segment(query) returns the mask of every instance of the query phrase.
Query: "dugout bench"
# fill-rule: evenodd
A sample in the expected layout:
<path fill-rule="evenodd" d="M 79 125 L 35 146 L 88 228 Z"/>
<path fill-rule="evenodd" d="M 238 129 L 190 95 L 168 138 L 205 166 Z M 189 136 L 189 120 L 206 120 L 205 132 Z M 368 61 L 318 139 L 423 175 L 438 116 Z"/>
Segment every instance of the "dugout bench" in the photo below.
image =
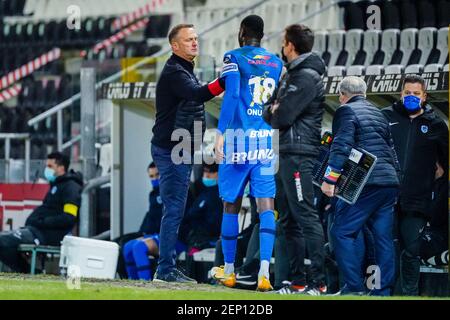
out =
<path fill-rule="evenodd" d="M 19 252 L 30 254 L 31 258 L 30 267 L 30 274 L 33 275 L 36 273 L 36 266 L 38 255 L 42 255 L 41 266 L 42 270 L 45 270 L 45 265 L 47 254 L 51 254 L 52 260 L 56 255 L 59 256 L 60 254 L 60 246 L 49 246 L 43 245 L 25 244 L 21 244 L 18 248 Z"/>

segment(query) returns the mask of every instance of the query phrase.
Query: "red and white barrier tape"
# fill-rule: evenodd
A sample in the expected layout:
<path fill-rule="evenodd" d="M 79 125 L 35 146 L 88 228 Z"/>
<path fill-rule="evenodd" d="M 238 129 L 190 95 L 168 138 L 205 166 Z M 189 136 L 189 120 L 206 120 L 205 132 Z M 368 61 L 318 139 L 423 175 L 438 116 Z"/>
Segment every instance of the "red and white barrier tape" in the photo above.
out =
<path fill-rule="evenodd" d="M 147 15 L 151 12 L 155 10 L 157 6 L 161 6 L 165 1 L 166 0 L 152 0 L 150 4 L 150 2 L 144 6 L 128 14 L 123 15 L 115 19 L 112 24 L 114 30 L 118 30 Z"/>
<path fill-rule="evenodd" d="M 13 71 L 4 76 L 0 80 L 0 90 L 6 88 L 10 86 L 19 80 L 29 75 L 38 69 L 55 60 L 59 59 L 61 55 L 61 51 L 59 48 L 55 48 L 50 51 L 32 60 Z"/>
<path fill-rule="evenodd" d="M 144 27 L 148 24 L 150 18 L 146 18 L 124 29 L 113 35 L 107 39 L 97 44 L 93 47 L 93 52 L 96 53 L 103 49 L 111 46 L 115 43 L 123 39 L 130 34 L 135 31 Z M 87 55 L 87 51 L 83 50 L 81 53 L 82 58 L 83 57 Z"/>
<path fill-rule="evenodd" d="M 22 87 L 22 85 L 20 84 L 15 84 L 15 85 L 5 90 L 0 92 L 0 103 L 15 97 L 19 95 L 21 91 Z"/>

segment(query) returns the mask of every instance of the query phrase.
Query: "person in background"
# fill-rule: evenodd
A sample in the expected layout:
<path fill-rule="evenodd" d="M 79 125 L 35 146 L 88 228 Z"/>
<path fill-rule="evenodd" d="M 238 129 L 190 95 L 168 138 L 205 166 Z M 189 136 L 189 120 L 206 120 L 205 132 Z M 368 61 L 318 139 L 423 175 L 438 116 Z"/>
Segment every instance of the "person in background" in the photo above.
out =
<path fill-rule="evenodd" d="M 447 176 L 448 160 L 448 128 L 444 121 L 438 116 L 427 102 L 426 84 L 424 79 L 417 75 L 407 75 L 404 80 L 400 99 L 391 106 L 382 110 L 383 114 L 389 122 L 395 148 L 400 164 L 401 171 L 400 178 L 400 189 L 399 202 L 396 208 L 400 233 L 400 243 L 402 248 L 400 256 L 400 280 L 403 294 L 414 296 L 419 294 L 418 286 L 420 273 L 419 244 L 420 233 L 427 223 L 427 215 L 433 199 L 433 189 L 437 167 L 443 168 L 441 175 Z"/>
<path fill-rule="evenodd" d="M 82 174 L 71 170 L 69 172 L 70 161 L 69 157 L 59 152 L 48 154 L 44 176 L 50 184 L 50 189 L 44 198 L 43 203 L 32 212 L 25 222 L 25 227 L 15 230 L 0 233 L 0 261 L 16 272 L 27 272 L 27 263 L 21 258 L 17 249 L 20 244 L 30 244 L 59 246 L 64 237 L 71 232 L 76 223 L 81 202 L 81 194 L 83 186 Z"/>

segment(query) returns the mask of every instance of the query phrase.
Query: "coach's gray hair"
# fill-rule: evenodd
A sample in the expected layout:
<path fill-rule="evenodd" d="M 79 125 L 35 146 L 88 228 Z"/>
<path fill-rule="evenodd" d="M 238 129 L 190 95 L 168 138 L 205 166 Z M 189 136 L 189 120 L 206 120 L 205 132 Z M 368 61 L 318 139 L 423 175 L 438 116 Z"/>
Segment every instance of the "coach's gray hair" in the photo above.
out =
<path fill-rule="evenodd" d="M 357 95 L 366 95 L 367 87 L 367 85 L 363 79 L 359 77 L 355 76 L 347 76 L 339 83 L 338 88 L 339 92 L 343 94 L 348 97 L 351 97 Z"/>

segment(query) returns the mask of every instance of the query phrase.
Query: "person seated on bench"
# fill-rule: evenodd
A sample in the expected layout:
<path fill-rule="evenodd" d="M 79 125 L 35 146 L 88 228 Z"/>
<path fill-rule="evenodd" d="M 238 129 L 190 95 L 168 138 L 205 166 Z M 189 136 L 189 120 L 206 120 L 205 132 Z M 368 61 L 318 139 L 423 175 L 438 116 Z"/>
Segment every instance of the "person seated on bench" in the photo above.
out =
<path fill-rule="evenodd" d="M 48 155 L 44 173 L 45 177 L 50 183 L 50 189 L 46 195 L 41 206 L 37 207 L 26 220 L 25 227 L 15 230 L 8 231 L 0 233 L 0 261 L 16 272 L 27 272 L 28 268 L 25 260 L 21 258 L 18 248 L 20 244 L 25 244 L 48 245 L 59 246 L 64 236 L 68 234 L 75 227 L 76 220 L 81 203 L 81 195 L 83 184 L 81 173 L 68 170 L 70 164 L 70 160 L 66 155 L 56 152 Z"/>
<path fill-rule="evenodd" d="M 149 209 L 145 216 L 138 233 L 128 235 L 135 238 L 124 243 L 122 253 L 126 266 L 126 272 L 129 279 L 152 280 L 152 274 L 151 263 L 148 255 L 155 257 L 159 256 L 159 236 L 162 214 L 162 202 L 159 191 L 159 172 L 153 161 L 148 167 L 148 173 L 152 187 L 149 197 Z M 187 234 L 189 230 L 186 226 L 184 219 L 180 227 L 178 241 L 176 245 L 176 249 L 177 255 L 187 250 Z M 186 213 L 192 202 L 190 193 L 189 192 L 185 210 Z"/>

